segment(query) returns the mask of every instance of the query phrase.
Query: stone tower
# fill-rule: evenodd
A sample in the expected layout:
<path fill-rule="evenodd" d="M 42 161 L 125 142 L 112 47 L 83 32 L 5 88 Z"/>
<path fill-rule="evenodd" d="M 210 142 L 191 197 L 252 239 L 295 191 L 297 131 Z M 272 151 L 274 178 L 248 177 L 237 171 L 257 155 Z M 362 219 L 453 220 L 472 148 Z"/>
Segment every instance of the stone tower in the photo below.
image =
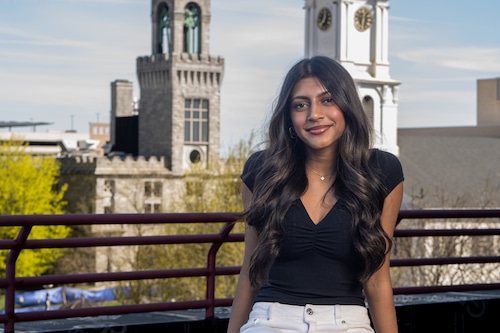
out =
<path fill-rule="evenodd" d="M 389 72 L 388 49 L 388 18 L 389 0 L 305 0 L 306 29 L 305 34 L 305 56 L 322 55 L 328 56 L 336 60 L 348 70 L 356 82 L 364 109 L 372 123 L 375 130 L 377 147 L 390 151 L 398 155 L 397 134 L 397 123 L 398 91 L 400 82 L 391 79 Z"/>
<path fill-rule="evenodd" d="M 209 52 L 210 20 L 210 0 L 152 0 L 151 14 L 152 28 L 152 55 L 137 58 L 137 73 L 140 89 L 140 100 L 138 134 L 139 155 L 147 158 L 153 156 L 165 158 L 165 165 L 175 175 L 182 175 L 190 164 L 199 162 L 206 163 L 211 159 L 218 159 L 220 140 L 220 93 L 224 70 L 224 58 L 211 56 Z"/>

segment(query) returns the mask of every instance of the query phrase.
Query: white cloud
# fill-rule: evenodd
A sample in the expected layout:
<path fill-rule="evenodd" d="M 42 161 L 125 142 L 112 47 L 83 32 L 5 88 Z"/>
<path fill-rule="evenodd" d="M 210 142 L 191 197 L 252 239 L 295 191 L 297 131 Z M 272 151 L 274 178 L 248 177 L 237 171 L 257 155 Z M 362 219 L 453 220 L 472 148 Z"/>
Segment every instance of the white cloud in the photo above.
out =
<path fill-rule="evenodd" d="M 403 60 L 415 63 L 427 65 L 433 65 L 441 67 L 464 70 L 491 72 L 494 71 L 500 71 L 500 48 L 489 48 L 467 47 L 458 47 L 456 48 L 447 48 L 417 49 L 397 52 L 395 56 Z"/>
<path fill-rule="evenodd" d="M 426 102 L 431 109 L 433 104 L 434 105 L 440 104 L 444 101 L 451 101 L 456 104 L 468 103 L 475 100 L 476 94 L 472 92 L 466 91 L 458 92 L 454 90 L 447 90 L 445 86 L 445 88 L 438 90 L 434 89 L 430 89 L 426 90 L 425 89 L 401 91 L 400 95 L 400 99 L 404 99 L 404 103 L 421 103 L 424 101 Z"/>

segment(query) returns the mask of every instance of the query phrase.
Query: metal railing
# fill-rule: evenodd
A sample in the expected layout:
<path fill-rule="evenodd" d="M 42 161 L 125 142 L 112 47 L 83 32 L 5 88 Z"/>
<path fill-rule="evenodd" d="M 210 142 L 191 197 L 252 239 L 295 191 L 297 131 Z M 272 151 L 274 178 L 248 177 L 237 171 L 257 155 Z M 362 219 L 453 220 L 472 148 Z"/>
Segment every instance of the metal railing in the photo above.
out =
<path fill-rule="evenodd" d="M 216 277 L 222 275 L 235 275 L 239 273 L 240 266 L 226 267 L 216 267 L 217 252 L 224 242 L 243 242 L 243 234 L 232 234 L 233 225 L 241 221 L 237 213 L 176 213 L 174 214 L 133 214 L 67 215 L 7 216 L 0 216 L 0 225 L 21 227 L 15 240 L 0 240 L 0 249 L 9 250 L 6 265 L 6 277 L 0 279 L 0 288 L 5 290 L 5 313 L 0 315 L 0 323 L 4 323 L 4 332 L 14 332 L 14 324 L 17 322 L 54 319 L 160 311 L 194 309 L 205 309 L 205 318 L 212 318 L 216 307 L 231 306 L 232 298 L 219 299 L 215 297 Z M 207 243 L 211 245 L 207 253 L 206 268 L 192 268 L 119 272 L 40 276 L 34 277 L 17 277 L 15 273 L 17 260 L 21 251 L 26 249 L 148 245 L 165 244 L 188 244 L 191 243 Z M 15 296 L 16 288 L 54 284 L 68 284 L 128 281 L 165 278 L 179 278 L 182 277 L 206 277 L 206 296 L 204 300 L 198 300 L 84 308 L 34 312 L 15 312 Z M 142 224 L 211 223 L 223 222 L 223 228 L 216 234 L 172 235 L 125 237 L 99 237 L 56 239 L 28 239 L 33 226 L 59 225 L 74 226 L 79 225 Z M 500 208 L 487 210 L 423 210 L 401 211 L 399 215 L 399 221 L 410 219 L 493 219 L 497 221 L 500 216 Z M 500 228 L 489 228 L 452 229 L 396 229 L 395 237 L 452 236 L 491 236 L 500 235 Z M 500 256 L 483 256 L 479 257 L 412 258 L 391 260 L 391 266 L 396 267 L 430 265 L 444 265 L 462 263 L 500 263 Z M 404 287 L 394 289 L 394 294 L 414 294 L 434 292 L 500 289 L 500 283 L 453 285 L 446 286 Z"/>
<path fill-rule="evenodd" d="M 491 226 L 479 228 L 475 227 L 459 228 L 406 229 L 396 228 L 394 236 L 397 238 L 420 237 L 438 237 L 445 236 L 449 237 L 472 236 L 496 236 L 500 235 L 500 209 L 453 209 L 433 210 L 410 210 L 400 211 L 398 219 L 398 224 L 403 220 L 419 220 L 442 221 L 450 219 L 457 220 L 467 220 L 455 222 L 466 222 L 471 226 L 490 221 L 497 227 L 493 228 Z M 455 257 L 444 257 L 391 259 L 391 267 L 407 267 L 466 264 L 500 263 L 500 256 L 464 256 Z M 500 281 L 493 283 L 486 283 L 462 284 L 446 285 L 424 286 L 400 287 L 394 288 L 394 295 L 405 294 L 417 294 L 441 292 L 458 292 L 488 290 L 496 290 L 500 289 Z"/>

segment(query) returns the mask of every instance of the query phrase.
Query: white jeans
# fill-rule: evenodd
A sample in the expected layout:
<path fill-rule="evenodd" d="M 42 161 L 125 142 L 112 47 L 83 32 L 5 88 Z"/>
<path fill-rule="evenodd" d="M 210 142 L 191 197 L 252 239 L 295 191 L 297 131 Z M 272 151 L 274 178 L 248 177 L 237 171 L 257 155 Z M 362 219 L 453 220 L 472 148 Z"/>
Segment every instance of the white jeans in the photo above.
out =
<path fill-rule="evenodd" d="M 370 325 L 370 321 L 366 307 L 354 305 L 311 305 L 301 306 L 289 305 L 278 303 L 262 302 L 258 302 L 254 304 L 247 323 L 241 327 L 240 333 L 328 333 L 332 332 L 367 333 L 372 333 L 374 332 Z"/>

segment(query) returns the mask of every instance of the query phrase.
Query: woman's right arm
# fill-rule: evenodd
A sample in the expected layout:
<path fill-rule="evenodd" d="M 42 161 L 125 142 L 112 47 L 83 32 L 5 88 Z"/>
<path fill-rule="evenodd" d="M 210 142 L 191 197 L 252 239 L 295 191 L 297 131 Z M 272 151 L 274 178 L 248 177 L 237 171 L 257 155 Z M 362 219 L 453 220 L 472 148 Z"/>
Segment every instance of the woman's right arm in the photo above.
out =
<path fill-rule="evenodd" d="M 257 291 L 258 290 L 251 286 L 248 273 L 250 264 L 251 257 L 256 247 L 258 237 L 255 228 L 245 223 L 245 248 L 243 261 L 235 294 L 232 306 L 231 315 L 229 321 L 227 333 L 238 333 L 241 326 L 247 322 Z M 242 189 L 242 197 L 245 210 L 247 209 L 251 202 L 252 198 L 252 193 L 244 183 Z"/>

